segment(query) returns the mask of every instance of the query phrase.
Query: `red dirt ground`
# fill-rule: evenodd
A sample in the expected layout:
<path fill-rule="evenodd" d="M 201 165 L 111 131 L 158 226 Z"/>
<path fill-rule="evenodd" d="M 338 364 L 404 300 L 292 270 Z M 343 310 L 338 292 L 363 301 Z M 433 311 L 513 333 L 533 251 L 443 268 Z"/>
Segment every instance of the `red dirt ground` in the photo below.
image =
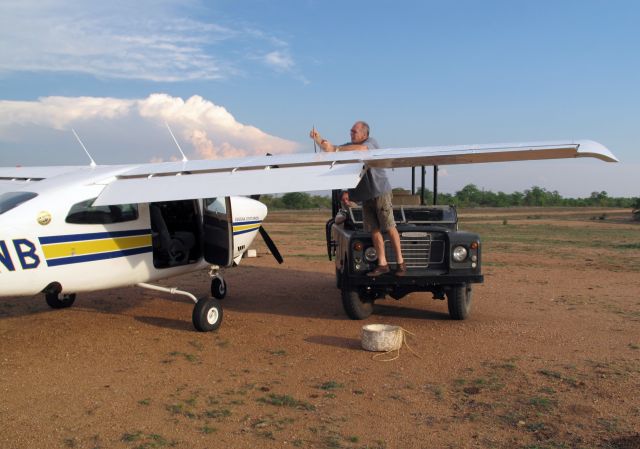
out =
<path fill-rule="evenodd" d="M 239 268 L 226 271 L 229 292 L 224 304 L 224 323 L 216 333 L 195 333 L 191 323 L 192 305 L 181 299 L 133 287 L 81 295 L 71 309 L 51 311 L 42 298 L 0 298 L 0 448 L 7 448 L 323 448 L 640 448 L 640 250 L 625 250 L 623 260 L 600 245 L 578 247 L 560 242 L 540 247 L 489 239 L 484 246 L 484 284 L 475 286 L 471 318 L 461 322 L 449 320 L 445 301 L 432 300 L 430 294 L 413 294 L 401 300 L 379 300 L 374 315 L 365 321 L 350 321 L 343 312 L 331 262 L 326 261 L 323 232 L 326 213 L 308 212 L 301 214 L 273 213 L 266 225 L 287 258 L 281 267 L 257 244 L 260 258 L 244 260 Z M 514 223 L 572 227 L 589 230 L 610 229 L 640 238 L 639 224 L 583 219 L 548 218 L 540 212 L 517 215 L 470 213 L 462 219 L 480 233 L 487 224 Z M 395 361 L 378 361 L 360 347 L 360 329 L 365 323 L 396 323 L 412 333 L 407 341 L 417 356 L 404 347 Z M 205 271 L 164 281 L 203 296 L 209 289 Z"/>

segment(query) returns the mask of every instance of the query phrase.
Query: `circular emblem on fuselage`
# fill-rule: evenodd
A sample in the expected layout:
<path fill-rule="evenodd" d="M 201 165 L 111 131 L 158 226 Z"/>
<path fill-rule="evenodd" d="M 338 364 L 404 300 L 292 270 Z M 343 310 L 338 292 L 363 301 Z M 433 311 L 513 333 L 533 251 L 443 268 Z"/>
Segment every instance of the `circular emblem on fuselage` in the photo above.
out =
<path fill-rule="evenodd" d="M 42 211 L 38 214 L 37 218 L 37 222 L 41 225 L 48 225 L 51 221 L 52 218 L 50 213 L 46 211 Z"/>

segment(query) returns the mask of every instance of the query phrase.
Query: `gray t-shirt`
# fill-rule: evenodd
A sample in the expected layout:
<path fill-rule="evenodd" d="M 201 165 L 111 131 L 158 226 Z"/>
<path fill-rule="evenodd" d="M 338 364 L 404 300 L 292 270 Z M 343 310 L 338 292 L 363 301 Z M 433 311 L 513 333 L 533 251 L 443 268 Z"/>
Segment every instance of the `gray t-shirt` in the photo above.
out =
<path fill-rule="evenodd" d="M 353 189 L 349 189 L 349 196 L 352 201 L 363 201 L 375 198 L 383 194 L 392 190 L 391 186 L 386 175 L 386 170 L 377 168 L 369 168 L 357 186 Z M 368 150 L 380 148 L 377 142 L 374 138 L 369 138 L 361 143 L 367 146 Z M 348 146 L 352 143 L 350 142 L 343 144 Z"/>

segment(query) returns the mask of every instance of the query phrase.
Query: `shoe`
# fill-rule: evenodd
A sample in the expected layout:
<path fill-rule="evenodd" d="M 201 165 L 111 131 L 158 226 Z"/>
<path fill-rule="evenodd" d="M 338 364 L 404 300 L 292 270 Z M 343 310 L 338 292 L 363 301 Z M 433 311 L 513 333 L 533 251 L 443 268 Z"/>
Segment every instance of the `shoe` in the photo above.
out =
<path fill-rule="evenodd" d="M 395 272 L 396 277 L 397 276 L 402 276 L 406 275 L 407 272 L 406 263 L 404 262 L 397 264 Z"/>
<path fill-rule="evenodd" d="M 386 273 L 389 273 L 390 270 L 388 265 L 379 265 L 372 271 L 367 273 L 367 276 L 371 277 L 375 277 Z"/>

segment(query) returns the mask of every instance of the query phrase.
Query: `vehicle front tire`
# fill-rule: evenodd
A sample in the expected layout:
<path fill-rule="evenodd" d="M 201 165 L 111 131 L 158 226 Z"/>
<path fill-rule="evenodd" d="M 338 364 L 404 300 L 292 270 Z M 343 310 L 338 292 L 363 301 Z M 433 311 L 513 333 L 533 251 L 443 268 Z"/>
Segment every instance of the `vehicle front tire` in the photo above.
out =
<path fill-rule="evenodd" d="M 346 313 L 352 320 L 362 320 L 367 318 L 372 314 L 374 301 L 362 297 L 356 291 L 352 291 L 344 288 L 341 292 L 343 306 Z"/>
<path fill-rule="evenodd" d="M 451 319 L 458 320 L 464 320 L 469 316 L 471 308 L 472 296 L 472 291 L 471 286 L 467 285 L 455 287 L 447 291 L 447 296 L 448 308 Z"/>
<path fill-rule="evenodd" d="M 61 297 L 58 293 L 45 293 L 45 299 L 47 303 L 51 308 L 56 309 L 61 309 L 71 307 L 74 302 L 76 297 L 75 293 L 70 294 L 66 294 Z"/>
<path fill-rule="evenodd" d="M 220 300 L 225 298 L 227 293 L 227 287 L 226 283 L 221 279 L 217 277 L 213 277 L 211 284 L 211 295 Z"/>
<path fill-rule="evenodd" d="M 222 307 L 216 299 L 204 297 L 198 300 L 198 301 L 194 307 L 192 317 L 193 324 L 196 329 L 201 332 L 206 332 L 218 329 L 222 323 L 223 315 Z"/>

